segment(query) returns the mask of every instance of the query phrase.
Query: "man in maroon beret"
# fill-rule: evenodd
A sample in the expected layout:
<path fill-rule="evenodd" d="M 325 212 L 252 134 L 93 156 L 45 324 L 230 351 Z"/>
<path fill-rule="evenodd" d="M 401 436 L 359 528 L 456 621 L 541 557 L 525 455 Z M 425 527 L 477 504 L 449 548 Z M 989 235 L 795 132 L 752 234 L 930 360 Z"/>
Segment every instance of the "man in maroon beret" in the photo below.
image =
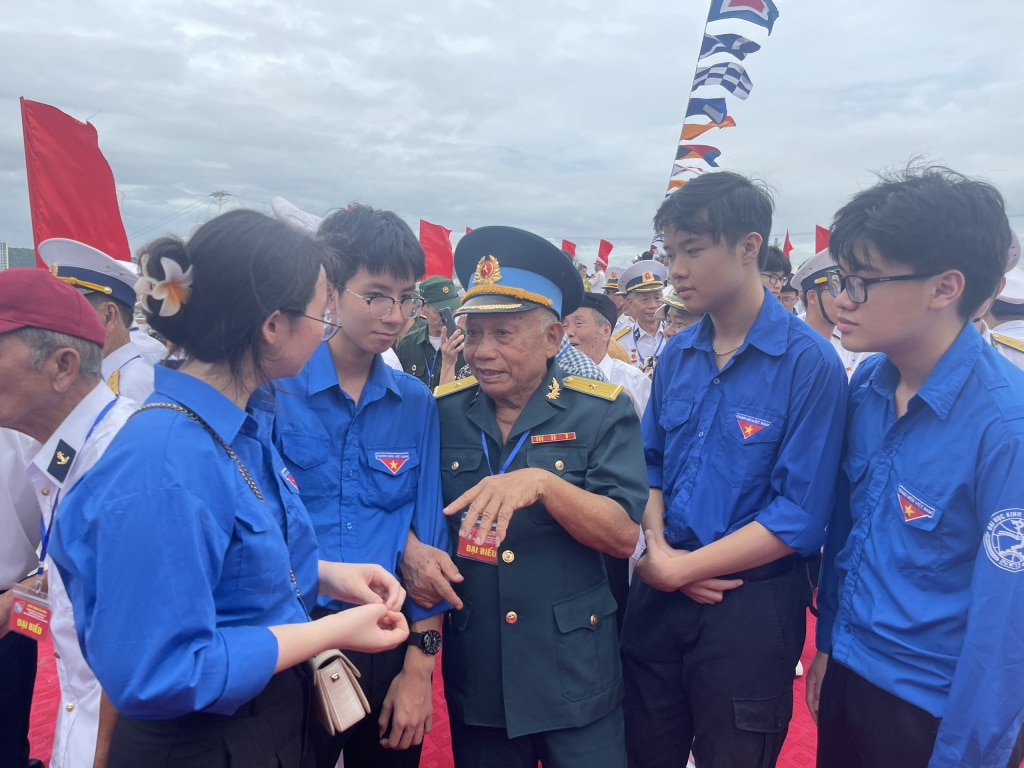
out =
<path fill-rule="evenodd" d="M 41 269 L 12 269 L 0 273 L 0 427 L 12 429 L 37 441 L 26 454 L 28 464 L 2 465 L 10 477 L 0 477 L 0 483 L 18 482 L 26 473 L 33 487 L 43 528 L 38 570 L 0 595 L 0 627 L 38 639 L 50 632 L 58 661 L 58 674 L 62 696 L 51 765 L 67 768 L 105 764 L 107 745 L 116 714 L 102 699 L 102 690 L 83 658 L 77 642 L 71 605 L 59 576 L 46 553 L 53 516 L 58 513 L 59 501 L 96 461 L 135 408 L 133 404 L 115 395 L 106 385 L 101 375 L 105 330 L 87 299 L 76 289 Z M 0 537 L 4 526 L 19 523 L 18 510 L 0 509 Z M 26 621 L 31 606 L 34 620 Z M 1 668 L 0 678 L 9 679 Z"/>

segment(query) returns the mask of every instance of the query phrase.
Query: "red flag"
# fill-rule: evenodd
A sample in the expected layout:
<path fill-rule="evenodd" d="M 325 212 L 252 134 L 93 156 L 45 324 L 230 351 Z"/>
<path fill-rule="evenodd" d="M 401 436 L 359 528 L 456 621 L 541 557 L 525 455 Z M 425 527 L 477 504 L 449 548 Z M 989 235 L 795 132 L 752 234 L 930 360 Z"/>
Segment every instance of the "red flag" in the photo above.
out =
<path fill-rule="evenodd" d="M 80 122 L 52 106 L 27 100 L 21 97 L 21 104 L 29 197 L 35 247 L 49 238 L 62 237 L 77 240 L 98 249 L 116 259 L 130 262 L 131 254 L 120 212 L 113 174 L 99 148 L 96 129 L 92 124 Z M 46 268 L 36 251 L 37 266 Z"/>
<path fill-rule="evenodd" d="M 472 228 L 467 226 L 465 229 L 466 230 L 465 234 L 469 234 L 472 230 Z"/>
<path fill-rule="evenodd" d="M 828 249 L 829 239 L 829 230 L 826 228 L 816 224 L 815 231 L 815 253 L 820 253 L 820 252 Z"/>
<path fill-rule="evenodd" d="M 787 228 L 785 236 L 784 243 L 782 250 L 787 259 L 790 259 L 790 254 L 794 248 L 791 242 L 789 233 Z"/>
<path fill-rule="evenodd" d="M 576 255 L 576 244 L 563 238 L 562 242 L 561 249 L 566 252 L 570 254 L 574 259 Z"/>
<path fill-rule="evenodd" d="M 613 244 L 606 240 L 601 239 L 599 245 L 599 249 L 597 258 L 597 262 L 601 263 L 602 270 L 606 270 L 608 268 L 609 260 L 609 256 L 614 247 Z"/>
<path fill-rule="evenodd" d="M 424 250 L 426 258 L 426 268 L 423 278 L 438 275 L 451 279 L 453 275 L 453 251 L 450 239 L 451 231 L 441 225 L 433 224 L 421 219 L 420 224 L 420 243 Z"/>

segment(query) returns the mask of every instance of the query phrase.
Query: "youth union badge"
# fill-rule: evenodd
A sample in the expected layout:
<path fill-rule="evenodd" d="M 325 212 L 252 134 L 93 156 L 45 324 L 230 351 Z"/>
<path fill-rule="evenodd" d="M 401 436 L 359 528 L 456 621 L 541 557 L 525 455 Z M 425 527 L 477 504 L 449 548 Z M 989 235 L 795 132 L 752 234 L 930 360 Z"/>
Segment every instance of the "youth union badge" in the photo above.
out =
<path fill-rule="evenodd" d="M 990 520 L 984 536 L 984 546 L 989 559 L 998 567 L 1007 571 L 1017 573 L 1024 571 L 1024 509 L 1007 509 L 995 513 Z"/>

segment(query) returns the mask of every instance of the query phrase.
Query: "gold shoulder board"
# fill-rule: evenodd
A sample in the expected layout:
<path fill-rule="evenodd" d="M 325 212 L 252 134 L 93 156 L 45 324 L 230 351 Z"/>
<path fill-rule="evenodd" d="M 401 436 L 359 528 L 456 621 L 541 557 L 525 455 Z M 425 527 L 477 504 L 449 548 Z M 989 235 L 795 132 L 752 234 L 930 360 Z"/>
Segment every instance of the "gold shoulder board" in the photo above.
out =
<path fill-rule="evenodd" d="M 995 341 L 999 343 L 1017 350 L 1024 353 L 1024 342 L 1005 335 L 993 332 L 992 337 Z"/>
<path fill-rule="evenodd" d="M 611 336 L 613 340 L 617 341 L 625 335 L 630 332 L 631 326 L 627 325 Z"/>
<path fill-rule="evenodd" d="M 456 380 L 436 387 L 434 391 L 435 398 L 440 398 L 463 390 L 478 384 L 478 382 L 474 377 L 470 376 L 465 378 Z"/>
<path fill-rule="evenodd" d="M 610 400 L 615 400 L 623 390 L 623 386 L 576 376 L 568 376 L 563 379 L 563 383 L 566 388 L 574 390 L 605 399 Z"/>

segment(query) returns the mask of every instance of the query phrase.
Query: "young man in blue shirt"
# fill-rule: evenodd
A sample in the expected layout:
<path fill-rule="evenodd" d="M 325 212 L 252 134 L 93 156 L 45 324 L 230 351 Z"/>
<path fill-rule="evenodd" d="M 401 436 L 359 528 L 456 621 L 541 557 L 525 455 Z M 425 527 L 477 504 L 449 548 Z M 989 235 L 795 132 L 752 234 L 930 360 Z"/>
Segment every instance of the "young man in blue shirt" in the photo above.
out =
<path fill-rule="evenodd" d="M 662 352 L 642 425 L 650 495 L 643 518 L 648 550 L 636 567 L 622 632 L 627 743 L 631 768 L 682 765 L 691 748 L 699 766 L 774 766 L 791 719 L 794 669 L 803 645 L 810 588 L 803 558 L 816 552 L 824 540 L 825 522 L 833 504 L 847 386 L 840 360 L 822 337 L 785 309 L 762 285 L 758 259 L 771 227 L 772 201 L 763 189 L 736 173 L 720 172 L 699 177 L 665 199 L 654 218 L 655 227 L 664 233 L 670 280 L 689 311 L 706 315 L 700 322 L 673 336 Z"/>
<path fill-rule="evenodd" d="M 423 300 L 415 293 L 415 280 L 424 272 L 424 253 L 409 226 L 393 213 L 356 205 L 325 218 L 317 235 L 336 251 L 336 261 L 326 267 L 336 293 L 336 334 L 320 346 L 298 376 L 278 382 L 274 436 L 312 519 L 324 559 L 378 563 L 396 575 L 410 530 L 422 541 L 445 552 L 451 551 L 441 502 L 438 415 L 433 395 L 416 377 L 390 369 L 380 356 L 399 336 L 407 319 L 418 315 Z M 418 765 L 423 736 L 432 726 L 431 676 L 440 644 L 440 616 L 450 605 L 442 602 L 427 611 L 408 600 L 406 608 L 411 630 L 409 646 L 378 654 L 348 654 L 362 674 L 361 683 L 373 709 L 368 717 L 333 741 L 320 732 L 315 739 L 318 766 L 333 767 L 343 747 L 348 768 Z M 322 597 L 314 615 L 342 610 L 349 606 Z"/>
<path fill-rule="evenodd" d="M 840 268 L 830 279 L 843 345 L 851 350 L 883 352 L 863 362 L 852 377 L 845 443 L 836 508 L 830 521 L 819 593 L 818 651 L 807 677 L 807 702 L 819 725 L 818 765 L 824 768 L 948 767 L 1001 768 L 1020 765 L 1020 752 L 1011 757 L 1024 712 L 1024 376 L 985 342 L 969 321 L 995 291 L 1005 270 L 1010 232 L 1002 198 L 995 188 L 943 169 L 930 168 L 889 177 L 855 197 L 834 216 L 829 247 Z"/>

